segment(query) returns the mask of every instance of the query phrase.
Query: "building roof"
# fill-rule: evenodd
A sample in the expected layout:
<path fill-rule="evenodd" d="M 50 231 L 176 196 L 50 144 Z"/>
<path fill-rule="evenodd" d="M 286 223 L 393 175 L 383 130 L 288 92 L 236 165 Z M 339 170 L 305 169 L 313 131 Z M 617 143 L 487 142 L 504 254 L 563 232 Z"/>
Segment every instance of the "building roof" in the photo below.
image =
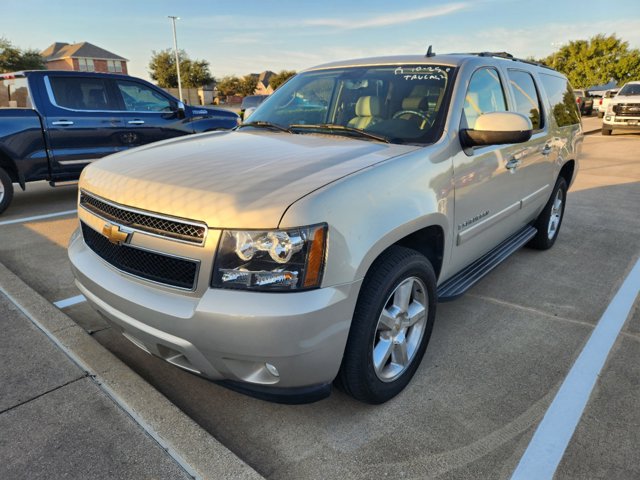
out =
<path fill-rule="evenodd" d="M 266 89 L 269 86 L 270 80 L 273 75 L 275 75 L 275 73 L 271 71 L 267 70 L 259 74 L 258 78 L 258 82 L 263 84 Z"/>
<path fill-rule="evenodd" d="M 83 42 L 74 44 L 70 44 L 61 42 L 55 42 L 40 53 L 46 61 L 50 61 L 67 58 L 89 58 L 107 60 L 119 60 L 128 61 L 127 59 L 96 46 L 88 42 Z"/>

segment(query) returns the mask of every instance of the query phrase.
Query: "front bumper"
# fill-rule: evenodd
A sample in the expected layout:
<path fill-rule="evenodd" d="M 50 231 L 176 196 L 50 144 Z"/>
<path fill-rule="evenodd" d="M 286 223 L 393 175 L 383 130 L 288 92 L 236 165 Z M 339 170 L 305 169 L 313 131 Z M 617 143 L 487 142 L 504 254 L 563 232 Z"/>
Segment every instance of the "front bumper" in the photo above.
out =
<path fill-rule="evenodd" d="M 622 117 L 610 115 L 605 114 L 603 121 L 603 126 L 610 129 L 623 130 L 636 131 L 640 131 L 640 117 L 630 117 L 626 116 Z"/>
<path fill-rule="evenodd" d="M 361 282 L 295 293 L 266 293 L 219 289 L 207 289 L 202 296 L 170 291 L 117 271 L 88 248 L 80 235 L 75 233 L 69 246 L 69 255 L 78 287 L 91 305 L 128 339 L 142 349 L 179 367 L 210 379 L 232 381 L 232 385 L 255 386 L 260 390 L 286 393 L 307 390 L 311 387 L 326 387 L 336 376 L 341 362 L 359 289 Z"/>

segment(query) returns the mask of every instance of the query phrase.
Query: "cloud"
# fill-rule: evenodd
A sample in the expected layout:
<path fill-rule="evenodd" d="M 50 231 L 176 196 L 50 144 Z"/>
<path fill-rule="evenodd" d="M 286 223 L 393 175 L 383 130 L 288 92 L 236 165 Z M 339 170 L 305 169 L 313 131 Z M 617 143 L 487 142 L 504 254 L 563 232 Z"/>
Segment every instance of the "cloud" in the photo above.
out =
<path fill-rule="evenodd" d="M 446 5 L 417 10 L 398 12 L 400 13 L 382 15 L 373 17 L 359 19 L 327 18 L 312 19 L 301 22 L 307 26 L 330 27 L 345 29 L 354 29 L 371 28 L 403 24 L 434 17 L 447 15 L 458 11 L 467 7 L 467 3 L 456 3 L 454 4 Z"/>

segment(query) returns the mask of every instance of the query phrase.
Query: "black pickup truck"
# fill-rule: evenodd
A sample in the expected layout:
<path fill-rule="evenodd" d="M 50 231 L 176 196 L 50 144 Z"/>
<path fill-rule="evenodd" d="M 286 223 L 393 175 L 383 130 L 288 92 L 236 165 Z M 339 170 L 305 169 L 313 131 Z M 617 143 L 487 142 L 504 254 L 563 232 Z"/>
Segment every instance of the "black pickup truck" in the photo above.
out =
<path fill-rule="evenodd" d="M 240 117 L 233 112 L 222 109 L 187 106 L 159 88 L 143 80 L 126 75 L 60 71 L 26 71 L 0 75 L 0 213 L 8 207 L 13 196 L 13 184 L 18 183 L 24 190 L 27 182 L 45 180 L 54 185 L 77 180 L 83 168 L 92 161 L 107 155 L 144 144 L 183 135 L 237 127 Z"/>

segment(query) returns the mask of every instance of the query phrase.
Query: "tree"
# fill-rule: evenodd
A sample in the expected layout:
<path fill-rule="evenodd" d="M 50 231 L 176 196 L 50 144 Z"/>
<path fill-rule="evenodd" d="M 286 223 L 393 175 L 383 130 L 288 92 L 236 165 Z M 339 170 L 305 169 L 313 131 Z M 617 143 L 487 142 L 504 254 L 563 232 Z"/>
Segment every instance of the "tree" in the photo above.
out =
<path fill-rule="evenodd" d="M 253 95 L 257 86 L 258 79 L 256 75 L 249 74 L 244 76 L 240 80 L 239 88 L 237 93 L 243 96 Z"/>
<path fill-rule="evenodd" d="M 177 74 L 175 60 L 175 55 L 172 49 L 166 49 L 158 52 L 152 50 L 152 57 L 149 64 L 149 72 L 152 79 L 157 82 L 160 87 L 165 88 L 174 88 L 178 87 Z M 212 83 L 214 80 L 209 69 L 209 63 L 204 60 L 191 60 L 184 50 L 179 50 L 181 80 L 184 87 L 192 87 L 197 88 Z"/>
<path fill-rule="evenodd" d="M 228 96 L 235 95 L 239 92 L 241 80 L 235 76 L 224 76 L 217 84 L 217 88 L 220 94 L 224 96 Z"/>
<path fill-rule="evenodd" d="M 38 51 L 32 49 L 22 50 L 14 46 L 6 39 L 0 37 L 0 73 L 24 70 L 39 70 L 46 69 L 44 60 Z"/>
<path fill-rule="evenodd" d="M 281 70 L 281 71 L 271 76 L 269 80 L 269 84 L 274 90 L 276 89 L 285 82 L 291 77 L 297 73 L 293 70 Z"/>
<path fill-rule="evenodd" d="M 183 82 L 186 87 L 192 87 L 196 88 L 213 83 L 214 79 L 209 69 L 209 62 L 202 60 L 194 60 L 196 61 L 187 60 L 188 66 Z"/>
<path fill-rule="evenodd" d="M 588 40 L 579 40 L 570 42 L 551 55 L 541 60 L 541 62 L 565 74 L 574 87 L 586 87 L 606 83 L 612 79 L 620 83 L 635 79 L 640 77 L 640 49 L 630 49 L 628 42 L 621 40 L 614 35 L 606 36 L 599 34 Z"/>

